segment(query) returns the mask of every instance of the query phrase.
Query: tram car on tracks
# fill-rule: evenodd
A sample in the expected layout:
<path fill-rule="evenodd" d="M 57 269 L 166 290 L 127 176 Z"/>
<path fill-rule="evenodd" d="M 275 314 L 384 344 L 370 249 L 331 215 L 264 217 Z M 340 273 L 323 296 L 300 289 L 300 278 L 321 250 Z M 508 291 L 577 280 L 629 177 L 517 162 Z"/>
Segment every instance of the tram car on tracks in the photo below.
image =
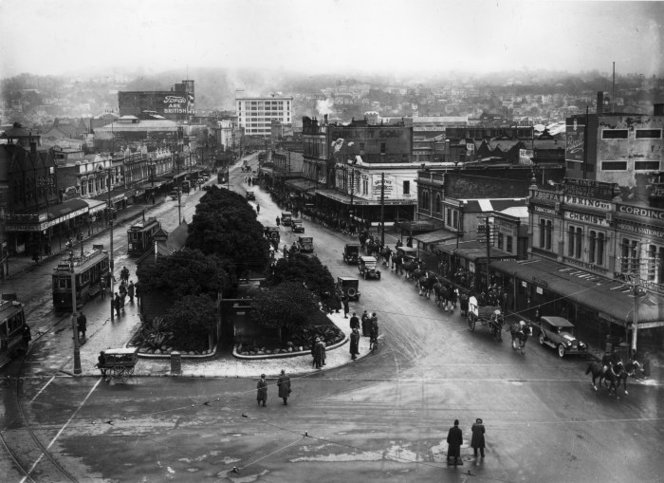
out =
<path fill-rule="evenodd" d="M 0 300 L 0 367 L 4 366 L 20 354 L 27 352 L 29 340 L 31 339 L 30 328 L 26 323 L 23 304 L 18 301 L 15 294 L 3 294 Z"/>
<path fill-rule="evenodd" d="M 152 217 L 147 219 L 144 219 L 131 225 L 127 232 L 128 240 L 128 252 L 129 256 L 140 256 L 153 247 L 154 243 L 154 237 L 157 232 L 161 230 L 161 224 L 156 218 Z"/>
<path fill-rule="evenodd" d="M 75 283 L 77 309 L 81 307 L 90 299 L 97 295 L 102 289 L 102 278 L 109 274 L 109 254 L 103 250 L 103 245 L 94 245 L 91 252 L 63 258 L 53 270 L 52 279 L 52 286 L 53 302 L 56 312 L 72 311 L 72 269 Z"/>

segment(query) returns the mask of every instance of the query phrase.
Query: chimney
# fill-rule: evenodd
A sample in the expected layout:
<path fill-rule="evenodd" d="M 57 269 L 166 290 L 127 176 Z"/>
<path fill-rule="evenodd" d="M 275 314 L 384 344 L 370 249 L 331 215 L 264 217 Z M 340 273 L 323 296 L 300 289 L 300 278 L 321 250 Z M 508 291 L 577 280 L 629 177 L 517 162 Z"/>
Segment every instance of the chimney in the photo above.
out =
<path fill-rule="evenodd" d="M 658 103 L 654 104 L 654 115 L 657 116 L 664 116 L 664 103 Z"/>
<path fill-rule="evenodd" d="M 603 91 L 598 91 L 597 94 L 597 106 L 596 110 L 597 114 L 599 114 L 603 113 L 604 101 L 604 95 Z"/>
<path fill-rule="evenodd" d="M 328 123 L 328 114 L 324 114 L 324 125 L 327 125 Z"/>

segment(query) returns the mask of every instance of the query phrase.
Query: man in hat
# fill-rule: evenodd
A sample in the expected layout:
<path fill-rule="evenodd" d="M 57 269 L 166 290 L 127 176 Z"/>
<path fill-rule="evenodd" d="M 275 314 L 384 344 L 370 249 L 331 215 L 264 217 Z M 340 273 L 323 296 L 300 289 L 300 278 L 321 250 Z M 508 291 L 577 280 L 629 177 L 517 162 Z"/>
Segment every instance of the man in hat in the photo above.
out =
<path fill-rule="evenodd" d="M 267 398 L 267 383 L 265 374 L 261 374 L 261 377 L 257 384 L 257 400 L 258 406 L 262 406 L 265 407 Z"/>
<path fill-rule="evenodd" d="M 477 418 L 471 429 L 472 432 L 471 445 L 474 451 L 474 456 L 477 457 L 478 455 L 478 448 L 480 451 L 481 457 L 484 458 L 485 442 L 485 428 L 483 422 L 481 418 Z"/>
<path fill-rule="evenodd" d="M 287 405 L 287 400 L 291 392 L 291 383 L 290 378 L 286 375 L 285 370 L 281 369 L 281 374 L 278 379 L 277 385 L 278 387 L 278 393 L 279 397 L 283 399 L 283 405 Z"/>
<path fill-rule="evenodd" d="M 448 464 L 452 464 L 456 467 L 458 464 L 462 464 L 460 460 L 460 448 L 463 442 L 462 431 L 459 427 L 459 421 L 455 419 L 453 427 L 449 429 L 447 440 L 448 446 Z"/>

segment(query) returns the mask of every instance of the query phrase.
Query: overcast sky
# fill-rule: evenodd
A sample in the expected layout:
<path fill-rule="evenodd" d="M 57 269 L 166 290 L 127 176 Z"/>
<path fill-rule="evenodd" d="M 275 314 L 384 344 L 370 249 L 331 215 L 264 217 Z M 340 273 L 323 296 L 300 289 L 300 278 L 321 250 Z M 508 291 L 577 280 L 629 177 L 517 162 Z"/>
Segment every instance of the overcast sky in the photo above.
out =
<path fill-rule="evenodd" d="M 112 67 L 141 68 L 150 72 L 165 69 L 193 67 L 258 67 L 316 73 L 396 72 L 401 73 L 462 71 L 488 72 L 530 68 L 576 72 L 596 69 L 610 73 L 613 60 L 619 73 L 664 74 L 664 2 L 511 1 L 495 0 L 155 0 L 0 0 L 0 73 L 2 77 L 19 73 L 56 74 L 75 71 L 101 71 Z"/>

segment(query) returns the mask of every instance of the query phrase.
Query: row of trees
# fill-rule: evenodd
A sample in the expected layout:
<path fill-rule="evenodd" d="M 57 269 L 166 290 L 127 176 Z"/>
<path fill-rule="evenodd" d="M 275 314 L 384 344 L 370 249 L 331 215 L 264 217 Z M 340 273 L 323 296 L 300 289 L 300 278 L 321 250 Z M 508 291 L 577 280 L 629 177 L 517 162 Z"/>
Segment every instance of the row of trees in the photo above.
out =
<path fill-rule="evenodd" d="M 228 297 L 235 297 L 238 279 L 248 277 L 265 277 L 261 289 L 252 300 L 251 318 L 260 325 L 279 330 L 283 341 L 288 340 L 299 330 L 320 320 L 319 301 L 324 300 L 329 304 L 335 297 L 334 281 L 328 269 L 315 257 L 296 255 L 270 265 L 268 242 L 263 235 L 263 227 L 258 221 L 254 210 L 243 197 L 226 189 L 214 187 L 201 199 L 188 230 L 188 236 L 184 249 L 169 256 L 159 257 L 154 264 L 141 265 L 137 272 L 144 298 L 156 297 L 163 315 L 146 321 L 139 335 L 140 343 L 149 346 L 153 351 L 173 349 L 191 351 L 200 350 L 213 344 L 212 335 L 218 319 L 216 301 L 218 294 Z"/>

